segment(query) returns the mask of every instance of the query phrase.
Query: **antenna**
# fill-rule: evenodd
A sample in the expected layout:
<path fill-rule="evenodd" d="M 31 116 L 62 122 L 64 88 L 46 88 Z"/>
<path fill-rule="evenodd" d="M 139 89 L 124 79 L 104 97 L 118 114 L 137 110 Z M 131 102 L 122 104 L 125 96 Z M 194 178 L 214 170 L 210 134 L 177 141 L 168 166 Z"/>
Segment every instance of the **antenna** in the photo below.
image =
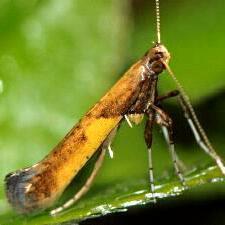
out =
<path fill-rule="evenodd" d="M 187 94 L 186 93 L 184 89 L 173 72 L 170 68 L 166 61 L 164 61 L 161 57 L 161 61 L 164 65 L 169 74 L 174 81 L 180 93 L 179 100 L 180 104 L 183 109 L 184 110 L 186 119 L 187 119 L 196 140 L 201 148 L 209 155 L 215 160 L 222 173 L 225 175 L 225 165 L 224 165 L 222 160 L 215 150 L 207 136 L 205 131 L 201 125 L 196 114 Z M 160 29 L 160 6 L 159 4 L 160 0 L 155 0 L 156 18 L 156 28 L 157 40 L 157 44 L 161 44 Z"/>
<path fill-rule="evenodd" d="M 183 87 L 178 80 L 167 63 L 163 61 L 164 65 L 166 68 L 169 74 L 172 78 L 177 86 L 183 99 L 183 100 L 188 108 L 193 119 L 201 135 L 209 149 L 213 152 L 215 152 L 215 151 L 212 146 L 207 136 L 198 119 L 190 101 L 188 96 L 185 91 Z"/>
<path fill-rule="evenodd" d="M 158 44 L 161 43 L 161 39 L 160 26 L 160 6 L 159 4 L 160 0 L 155 0 L 155 4 L 156 16 L 156 27 L 157 41 Z"/>
<path fill-rule="evenodd" d="M 184 110 L 186 113 L 187 109 L 190 113 L 190 115 L 195 124 L 197 128 L 199 133 L 201 136 L 203 140 L 206 145 L 206 147 L 204 147 L 204 144 L 200 142 L 201 147 L 205 150 L 206 154 L 207 153 L 214 159 L 224 175 L 225 173 L 225 167 L 221 159 L 217 154 L 215 150 L 207 136 L 206 133 L 200 123 L 192 105 L 187 94 L 186 93 L 183 87 L 178 80 L 173 72 L 168 65 L 163 59 L 162 62 L 167 70 L 169 74 L 172 78 L 177 86 L 177 87 L 180 92 L 181 96 L 179 100 L 181 104 L 181 106 Z M 192 130 L 193 128 L 191 124 Z M 196 132 L 198 131 L 193 131 Z"/>

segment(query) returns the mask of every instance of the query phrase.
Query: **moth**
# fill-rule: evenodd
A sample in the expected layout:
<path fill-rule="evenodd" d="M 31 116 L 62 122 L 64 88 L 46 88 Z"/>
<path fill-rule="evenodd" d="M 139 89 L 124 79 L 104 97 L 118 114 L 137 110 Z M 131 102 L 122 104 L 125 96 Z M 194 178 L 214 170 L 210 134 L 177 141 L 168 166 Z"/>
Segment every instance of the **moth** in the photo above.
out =
<path fill-rule="evenodd" d="M 221 159 L 211 145 L 190 103 L 189 99 L 168 65 L 170 58 L 170 54 L 166 47 L 161 43 L 158 34 L 158 40 L 150 50 L 127 71 L 121 78 L 83 117 L 71 130 L 64 138 L 43 160 L 32 166 L 9 174 L 5 177 L 6 194 L 9 202 L 16 211 L 25 214 L 31 213 L 51 207 L 56 201 L 78 173 L 86 164 L 95 153 L 99 154 L 94 166 L 93 171 L 81 189 L 69 200 L 63 205 L 51 211 L 51 215 L 54 215 L 69 207 L 82 197 L 89 189 L 97 173 L 101 166 L 107 150 L 107 148 L 112 156 L 111 144 L 121 123 L 125 120 L 130 124 L 142 122 L 143 116 L 147 117 L 144 135 L 145 140 L 148 151 L 149 165 L 149 180 L 153 199 L 154 197 L 153 167 L 151 155 L 152 151 L 151 147 L 152 143 L 152 129 L 155 124 L 159 125 L 162 129 L 166 141 L 170 150 L 176 173 L 183 185 L 186 185 L 185 180 L 180 171 L 178 163 L 178 158 L 175 152 L 173 136 L 173 123 L 171 118 L 161 107 L 162 102 L 171 97 L 177 97 L 196 140 L 200 147 L 216 161 L 223 174 L 225 174 L 225 168 Z M 158 79 L 160 75 L 165 69 L 175 81 L 178 89 L 163 95 L 158 95 Z M 159 21 L 159 7 L 156 7 L 157 11 L 157 21 Z M 160 3 L 156 0 L 156 6 Z"/>

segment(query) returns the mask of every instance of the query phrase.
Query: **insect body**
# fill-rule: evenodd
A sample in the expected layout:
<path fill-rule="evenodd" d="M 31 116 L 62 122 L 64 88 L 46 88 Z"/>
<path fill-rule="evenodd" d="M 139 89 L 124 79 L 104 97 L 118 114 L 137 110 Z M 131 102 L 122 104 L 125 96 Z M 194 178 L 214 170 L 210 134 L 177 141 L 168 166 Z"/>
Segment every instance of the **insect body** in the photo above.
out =
<path fill-rule="evenodd" d="M 131 67 L 125 74 L 112 88 L 79 122 L 53 150 L 49 155 L 45 157 L 42 161 L 31 167 L 17 171 L 6 176 L 6 191 L 9 201 L 16 210 L 22 213 L 28 213 L 51 206 L 54 201 L 58 198 L 74 177 L 97 150 L 101 151 L 109 146 L 120 122 L 127 116 L 134 114 L 144 114 L 151 115 L 152 107 L 157 100 L 157 92 L 156 92 L 158 76 L 165 68 L 161 60 L 165 62 L 169 61 L 170 56 L 166 48 L 160 44 L 156 44 L 153 48 L 149 50 L 145 56 Z M 146 138 L 150 145 L 150 135 L 147 131 Z M 131 121 L 135 118 L 130 117 Z M 149 121 L 147 126 L 150 126 Z"/>
<path fill-rule="evenodd" d="M 149 179 L 153 199 L 155 199 L 154 192 L 152 157 L 151 158 L 152 151 L 151 147 L 152 143 L 152 129 L 154 124 L 158 124 L 162 129 L 164 136 L 169 148 L 177 175 L 184 186 L 187 184 L 180 171 L 178 158 L 175 152 L 173 137 L 173 133 L 172 120 L 167 113 L 162 110 L 161 106 L 161 102 L 168 98 L 177 96 L 186 118 L 189 125 L 199 146 L 215 161 L 222 172 L 225 176 L 225 167 L 220 157 L 213 148 L 206 134 L 201 126 L 187 95 L 168 65 L 170 58 L 170 54 L 164 45 L 160 44 L 160 31 L 159 0 L 155 0 L 156 4 L 157 30 L 158 41 L 138 62 L 133 65 L 111 89 L 80 121 L 52 151 L 41 161 L 34 166 L 17 171 L 6 176 L 5 180 L 7 197 L 12 206 L 20 213 L 29 213 L 50 207 L 60 196 L 71 181 L 86 163 L 95 153 L 99 153 L 99 157 L 96 162 L 93 171 L 83 187 L 68 201 L 62 206 L 51 211 L 52 216 L 53 215 L 72 205 L 76 201 L 87 192 L 101 165 L 107 148 L 111 156 L 113 155 L 110 145 L 121 122 L 125 119 L 131 127 L 131 122 L 140 123 L 144 115 L 147 117 L 144 137 L 148 149 L 149 163 Z M 158 96 L 157 85 L 159 74 L 166 69 L 177 85 L 178 90 L 172 91 L 162 96 Z"/>

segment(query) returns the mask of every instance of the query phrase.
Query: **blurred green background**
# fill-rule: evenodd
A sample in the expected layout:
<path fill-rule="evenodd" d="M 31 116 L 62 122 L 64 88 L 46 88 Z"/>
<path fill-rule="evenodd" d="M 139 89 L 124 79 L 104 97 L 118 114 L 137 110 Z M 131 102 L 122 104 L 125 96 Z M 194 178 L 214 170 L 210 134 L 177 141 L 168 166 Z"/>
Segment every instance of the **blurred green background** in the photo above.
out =
<path fill-rule="evenodd" d="M 29 0 L 2 0 L 0 4 L 0 162 L 0 224 L 44 224 L 55 223 L 88 216 L 92 213 L 109 198 L 115 199 L 122 195 L 148 189 L 147 154 L 143 138 L 144 124 L 130 130 L 125 122 L 120 129 L 113 145 L 115 152 L 115 157 L 112 161 L 107 155 L 104 165 L 95 182 L 93 188 L 84 199 L 67 214 L 57 219 L 49 219 L 47 214 L 36 216 L 33 223 L 33 218 L 26 218 L 16 215 L 7 203 L 4 194 L 3 181 L 6 174 L 17 169 L 31 165 L 42 159 L 59 141 L 79 119 L 121 76 L 132 64 L 143 55 L 156 39 L 154 1 L 142 0 L 111 0 L 107 1 L 75 0 Z M 162 42 L 167 46 L 172 56 L 170 65 L 190 96 L 202 123 L 216 148 L 225 158 L 225 143 L 224 139 L 225 125 L 225 44 L 225 0 L 203 0 L 195 1 L 163 0 L 161 4 L 161 28 Z M 187 166 L 189 171 L 199 171 L 213 164 L 211 160 L 198 149 L 175 100 L 169 100 L 165 107 L 175 120 L 177 151 Z M 154 156 L 155 179 L 157 185 L 177 180 L 173 173 L 173 169 L 167 149 L 159 129 L 155 129 L 154 142 Z M 184 195 L 194 199 L 210 196 L 225 198 L 224 183 L 206 186 L 202 195 L 203 189 L 190 191 Z M 164 93 L 176 87 L 165 72 L 160 78 L 159 87 L 160 93 Z M 101 199 L 102 190 L 106 199 Z M 81 214 L 84 208 L 87 214 Z M 80 214 L 75 214 L 78 208 Z M 220 215 L 215 216 L 221 220 Z"/>

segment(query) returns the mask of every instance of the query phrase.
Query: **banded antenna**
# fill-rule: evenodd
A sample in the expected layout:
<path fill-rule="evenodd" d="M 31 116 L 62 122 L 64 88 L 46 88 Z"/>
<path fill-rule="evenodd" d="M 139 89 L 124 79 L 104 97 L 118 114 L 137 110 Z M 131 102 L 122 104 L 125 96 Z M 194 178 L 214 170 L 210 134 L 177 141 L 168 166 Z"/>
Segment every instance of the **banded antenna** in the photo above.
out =
<path fill-rule="evenodd" d="M 160 26 L 160 6 L 159 4 L 160 0 L 155 0 L 156 17 L 156 28 L 157 42 L 159 44 L 161 43 L 161 39 Z"/>

